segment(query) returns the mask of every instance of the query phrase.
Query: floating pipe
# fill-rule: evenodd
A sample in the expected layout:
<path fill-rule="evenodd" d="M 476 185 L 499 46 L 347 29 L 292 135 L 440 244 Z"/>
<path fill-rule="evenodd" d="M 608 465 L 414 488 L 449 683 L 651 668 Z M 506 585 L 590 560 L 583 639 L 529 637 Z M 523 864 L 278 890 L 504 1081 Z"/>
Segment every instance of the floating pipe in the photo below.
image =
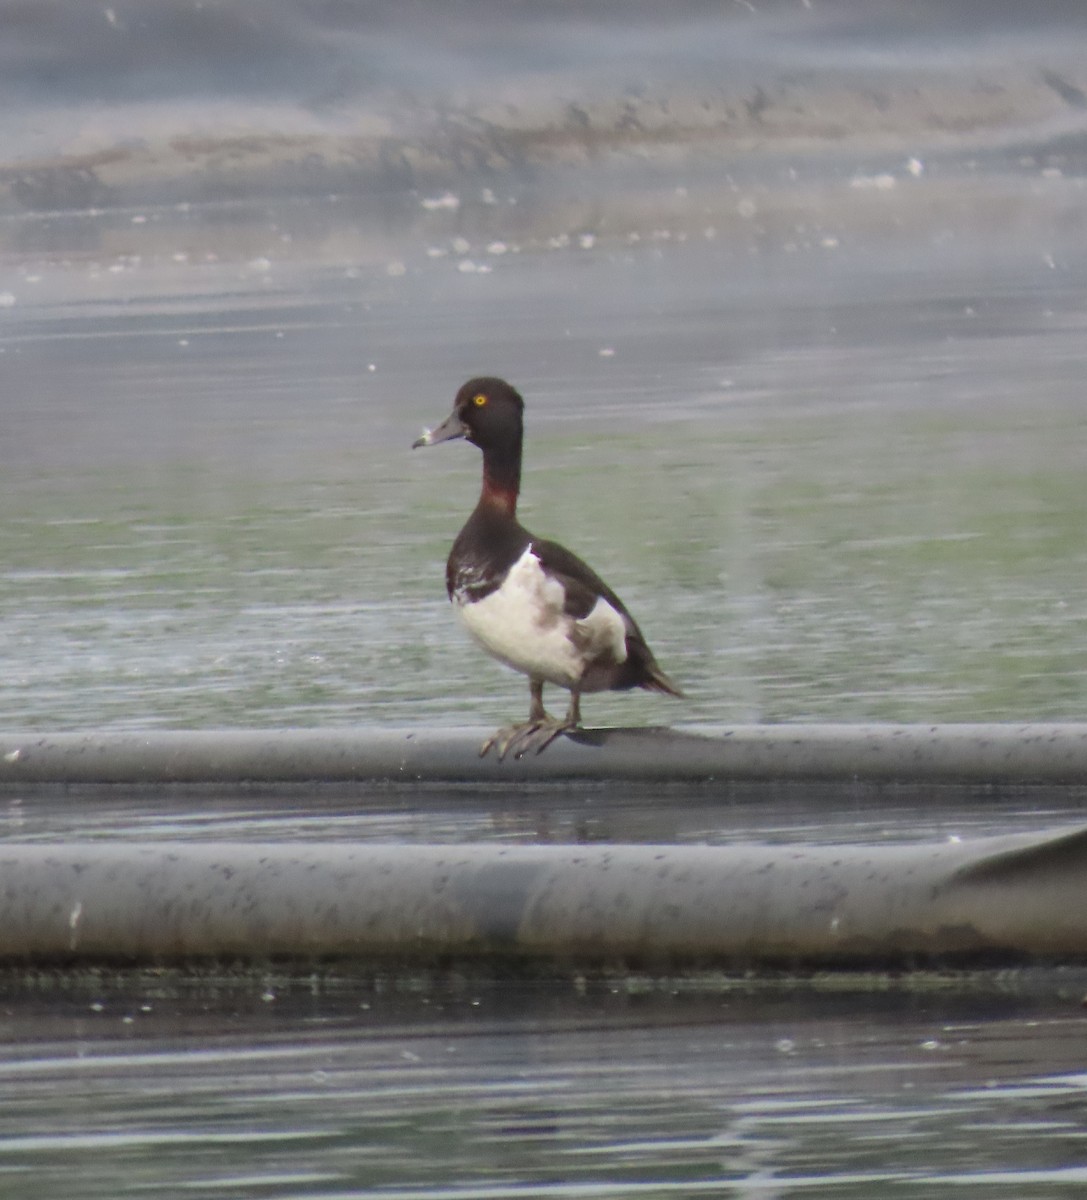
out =
<path fill-rule="evenodd" d="M 632 966 L 642 968 L 823 964 L 837 966 L 931 962 L 1066 961 L 1087 959 L 1087 826 L 1041 834 L 983 838 L 957 843 L 885 846 L 445 845 L 422 844 L 82 843 L 0 845 L 0 963 L 171 965 L 196 960 L 245 962 L 354 960 L 366 964 L 456 963 Z"/>
<path fill-rule="evenodd" d="M 691 782 L 733 779 L 1087 783 L 1087 723 L 1067 724 L 846 725 L 753 725 L 697 730 L 657 728 L 584 729 L 558 740 L 541 755 L 500 762 L 493 755 L 480 759 L 478 749 L 489 729 L 422 730 L 418 729 L 176 731 L 0 734 L 0 787 L 13 784 L 130 784 L 324 782 L 367 780 L 507 782 L 587 779 Z"/>

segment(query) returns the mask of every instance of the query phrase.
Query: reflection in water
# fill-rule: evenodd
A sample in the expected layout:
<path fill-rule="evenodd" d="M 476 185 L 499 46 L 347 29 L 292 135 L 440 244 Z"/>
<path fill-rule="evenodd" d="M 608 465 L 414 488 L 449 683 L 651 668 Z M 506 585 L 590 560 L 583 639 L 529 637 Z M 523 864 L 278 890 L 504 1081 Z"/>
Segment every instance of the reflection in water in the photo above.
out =
<path fill-rule="evenodd" d="M 978 786 L 793 782 L 718 781 L 695 785 L 615 783 L 501 784 L 346 784 L 146 789 L 141 786 L 34 789 L 0 795 L 0 844 L 80 840 L 287 842 L 315 841 L 573 843 L 605 842 L 721 845 L 749 842 L 768 844 L 877 844 L 929 842 L 1059 828 L 1082 823 L 1087 794 L 1085 786 Z"/>
<path fill-rule="evenodd" d="M 60 993 L 10 979 L 5 988 L 7 1046 L 0 1072 L 8 1096 L 0 1139 L 0 1167 L 20 1194 L 67 1197 L 78 1160 L 81 1197 L 153 1190 L 155 1194 L 365 1196 L 785 1195 L 817 1188 L 821 1194 L 863 1197 L 880 1181 L 909 1185 L 907 1193 L 936 1196 L 948 1181 L 1027 1186 L 1044 1196 L 1078 1179 L 1084 1076 L 1068 1072 L 1067 1044 L 1083 1035 L 1083 1018 L 1053 977 L 1010 979 L 998 990 L 934 978 L 905 987 L 874 978 L 870 991 L 836 993 L 813 985 L 568 983 L 494 985 L 468 979 L 339 980 L 174 980 L 145 977 L 78 979 Z"/>
<path fill-rule="evenodd" d="M 1081 1169 L 1086 977 L 1077 970 L 825 975 L 752 979 L 711 974 L 657 979 L 621 973 L 494 979 L 455 970 L 383 974 L 315 966 L 309 977 L 256 970 L 16 972 L 0 975 L 0 1172 L 17 1195 L 68 1198 L 78 1163 L 80 1196 L 107 1198 L 120 1194 L 375 1197 L 783 1196 L 808 1192 L 861 1199 L 884 1183 L 935 1198 L 951 1183 L 977 1186 L 984 1195 L 1065 1195 Z M 5 836 L 22 841 L 82 838 L 491 840 L 868 841 L 953 837 L 1069 819 L 1083 806 L 1077 789 L 715 785 L 694 788 L 568 787 L 351 787 L 157 793 L 87 788 L 8 797 L 3 810 Z"/>

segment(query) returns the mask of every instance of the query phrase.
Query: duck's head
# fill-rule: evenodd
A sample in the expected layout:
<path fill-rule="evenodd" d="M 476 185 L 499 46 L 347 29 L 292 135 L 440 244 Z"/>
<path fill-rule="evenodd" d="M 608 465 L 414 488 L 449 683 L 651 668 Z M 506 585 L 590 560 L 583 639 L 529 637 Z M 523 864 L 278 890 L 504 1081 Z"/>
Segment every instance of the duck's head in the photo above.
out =
<path fill-rule="evenodd" d="M 412 447 L 428 446 L 454 439 L 463 438 L 485 450 L 514 450 L 519 458 L 523 424 L 524 401 L 518 392 L 506 381 L 495 377 L 476 377 L 467 382 L 457 391 L 452 412 L 444 422 L 415 441 Z"/>

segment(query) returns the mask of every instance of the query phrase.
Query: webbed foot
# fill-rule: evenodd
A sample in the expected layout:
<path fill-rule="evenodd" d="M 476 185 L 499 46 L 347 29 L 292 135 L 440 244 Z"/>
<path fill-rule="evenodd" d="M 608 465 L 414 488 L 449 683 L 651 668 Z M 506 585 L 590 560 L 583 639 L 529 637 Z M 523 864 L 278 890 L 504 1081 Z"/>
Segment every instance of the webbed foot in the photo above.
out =
<path fill-rule="evenodd" d="M 577 725 L 566 719 L 557 719 L 546 714 L 541 718 L 501 728 L 483 743 L 479 751 L 480 757 L 484 757 L 494 747 L 501 762 L 512 749 L 514 758 L 518 760 L 530 753 L 539 754 L 560 735 L 573 729 Z"/>

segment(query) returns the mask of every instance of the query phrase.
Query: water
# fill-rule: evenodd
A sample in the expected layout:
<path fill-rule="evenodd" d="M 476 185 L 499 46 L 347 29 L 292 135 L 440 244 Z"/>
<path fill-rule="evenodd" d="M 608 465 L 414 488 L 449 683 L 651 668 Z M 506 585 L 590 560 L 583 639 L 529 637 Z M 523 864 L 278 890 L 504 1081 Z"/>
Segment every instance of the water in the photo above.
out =
<path fill-rule="evenodd" d="M 1082 17 L 1077 6 L 980 6 L 961 1 L 904 13 L 899 5 L 701 6 L 574 18 L 457 6 L 450 25 L 403 7 L 209 6 L 0 8 L 0 141 L 0 728 L 40 730 L 504 723 L 525 710 L 525 689 L 458 634 L 443 593 L 443 557 L 475 497 L 479 461 L 470 446 L 408 450 L 472 373 L 506 374 L 529 400 L 523 521 L 581 552 L 623 596 L 686 698 L 592 696 L 588 722 L 1081 720 L 1087 686 L 1084 131 Z M 0 975 L 0 1195 L 53 1196 L 625 1196 L 1074 1196 L 1084 1190 L 1084 978 L 1074 970 L 799 979 L 483 978 L 320 970 L 307 979 L 218 968 L 190 972 Z M 1036 829 L 1078 820 L 1083 791 L 900 786 L 877 788 L 400 788 L 10 791 L 0 798 L 0 837 L 10 841 L 121 838 L 883 842 Z"/>
<path fill-rule="evenodd" d="M 960 0 L 915 27 L 884 8 L 722 12 L 691 0 L 664 30 L 651 10 L 624 22 L 505 16 L 478 5 L 461 35 L 375 8 L 365 17 L 285 3 L 257 36 L 252 12 L 161 7 L 153 17 L 60 4 L 30 23 L 8 13 L 4 83 L 17 127 L 0 174 L 0 352 L 5 430 L 0 446 L 0 725 L 30 729 L 504 722 L 524 708 L 524 687 L 481 658 L 455 630 L 443 597 L 442 560 L 476 493 L 478 458 L 463 444 L 410 454 L 418 430 L 443 418 L 458 383 L 480 371 L 508 375 L 529 398 L 524 523 L 582 553 L 625 599 L 687 699 L 593 697 L 590 722 L 1078 719 L 1087 681 L 1084 490 L 1084 99 L 1067 67 L 1081 18 L 1057 6 L 1027 34 L 1008 10 L 978 42 L 975 6 Z M 705 81 L 714 61 L 735 65 L 728 87 Z M 1029 66 L 1008 66 L 1009 38 Z M 365 122 L 397 117 L 380 137 Z M 78 194 L 89 170 L 101 194 Z"/>
<path fill-rule="evenodd" d="M 833 974 L 760 978 L 705 972 L 670 978 L 604 971 L 585 976 L 560 964 L 503 979 L 454 968 L 426 972 L 315 963 L 310 972 L 194 965 L 189 971 L 0 971 L 0 1194 L 43 1198 L 79 1196 L 424 1197 L 795 1195 L 865 1197 L 881 1186 L 920 1196 L 1065 1197 L 1082 1188 L 1086 975 L 1078 969 Z M 938 840 L 1044 827 L 1080 819 L 1083 789 L 731 785 L 710 788 L 393 786 L 166 791 L 77 789 L 5 797 L 0 830 L 8 841 L 125 840 L 668 841 L 869 842 Z"/>
<path fill-rule="evenodd" d="M 1040 987 L 1027 976 L 995 987 L 934 978 L 909 986 L 878 978 L 843 992 L 831 984 L 687 986 L 634 981 L 495 985 L 476 980 L 189 980 L 77 979 L 62 989 L 8 982 L 3 997 L 9 1038 L 29 1025 L 35 1040 L 10 1043 L 0 1073 L 7 1094 L 0 1157 L 6 1194 L 41 1197 L 70 1195 L 75 1170 L 81 1197 L 133 1194 L 352 1197 L 688 1196 L 869 1196 L 880 1186 L 916 1196 L 1072 1196 L 1082 1184 L 1084 1073 L 1068 1059 L 1068 1045 L 1083 1037 L 1082 977 Z"/>
<path fill-rule="evenodd" d="M 220 785 L 151 789 L 140 785 L 18 790 L 10 785 L 0 797 L 0 843 L 91 841 L 304 841 L 637 843 L 726 845 L 731 843 L 872 844 L 932 842 L 1071 827 L 1080 822 L 1087 799 L 1085 786 L 895 784 L 719 781 L 704 785 L 627 782 L 504 785 L 500 783 L 424 784 L 373 783 L 228 787 Z"/>
<path fill-rule="evenodd" d="M 632 696 L 591 698 L 589 721 L 904 720 L 1077 719 L 1083 712 L 1087 523 L 1083 522 L 1082 262 L 1068 247 L 1052 270 L 1035 246 L 990 261 L 958 246 L 959 259 L 920 245 L 930 272 L 842 248 L 760 251 L 702 237 L 648 244 L 601 238 L 590 249 L 536 247 L 498 256 L 485 276 L 421 254 L 403 276 L 388 276 L 385 262 L 329 268 L 275 260 L 269 269 L 217 264 L 194 293 L 199 265 L 140 263 L 119 273 L 51 259 L 5 317 L 0 338 L 6 380 L 0 592 L 0 723 L 21 727 L 498 723 L 524 708 L 524 686 L 476 653 L 456 629 L 444 597 L 443 558 L 478 489 L 478 455 L 463 443 L 410 453 L 417 431 L 445 416 L 458 383 L 481 369 L 513 378 L 529 397 L 524 523 L 578 549 L 624 598 L 688 701 Z"/>

